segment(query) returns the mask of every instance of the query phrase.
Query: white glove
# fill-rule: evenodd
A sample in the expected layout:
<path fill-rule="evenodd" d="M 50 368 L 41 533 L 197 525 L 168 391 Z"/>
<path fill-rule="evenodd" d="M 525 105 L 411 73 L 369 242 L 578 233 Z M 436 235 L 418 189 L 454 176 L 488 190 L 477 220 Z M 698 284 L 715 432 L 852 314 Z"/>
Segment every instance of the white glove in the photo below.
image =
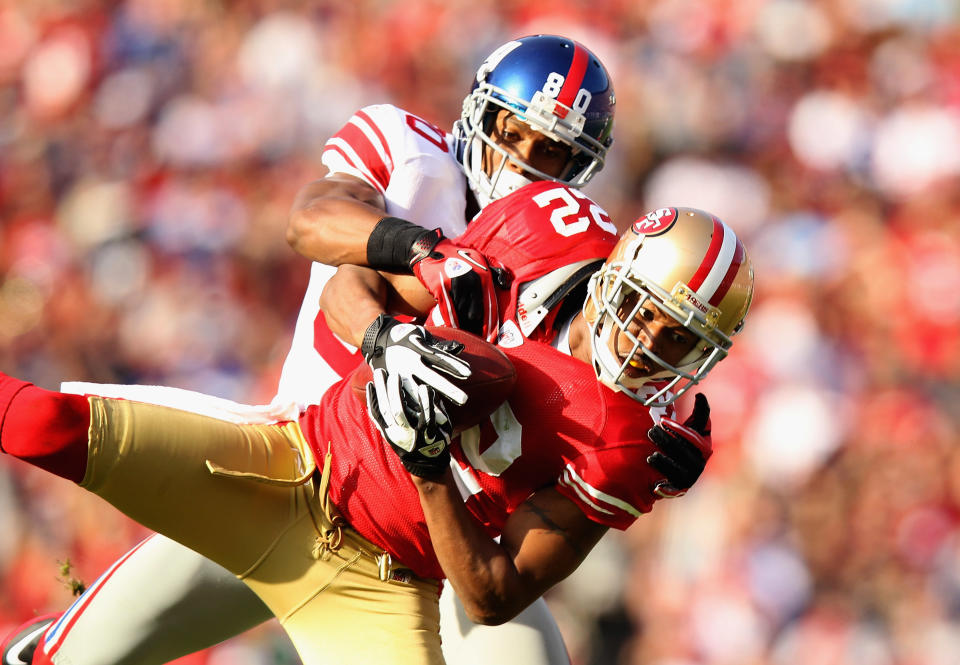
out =
<path fill-rule="evenodd" d="M 456 356 L 464 347 L 457 342 L 435 338 L 422 326 L 400 322 L 387 315 L 380 315 L 366 330 L 360 351 L 372 369 L 384 369 L 390 374 L 396 374 L 405 379 L 413 379 L 432 388 L 438 393 L 458 405 L 463 405 L 467 400 L 467 394 L 445 376 L 463 380 L 470 376 L 471 370 L 467 362 Z"/>
<path fill-rule="evenodd" d="M 442 474 L 449 464 L 453 426 L 447 414 L 443 398 L 438 396 L 431 387 L 378 368 L 373 371 L 373 381 L 366 385 L 367 412 L 380 432 L 400 458 L 408 473 L 427 478 L 435 478 Z"/>

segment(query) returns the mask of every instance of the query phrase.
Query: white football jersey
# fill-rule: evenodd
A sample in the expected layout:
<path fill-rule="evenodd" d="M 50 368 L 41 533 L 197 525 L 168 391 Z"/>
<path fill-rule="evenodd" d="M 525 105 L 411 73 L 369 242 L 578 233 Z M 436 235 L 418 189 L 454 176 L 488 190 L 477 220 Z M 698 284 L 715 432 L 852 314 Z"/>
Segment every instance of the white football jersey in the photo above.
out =
<path fill-rule="evenodd" d="M 465 231 L 466 179 L 452 152 L 452 136 L 438 127 L 397 107 L 385 104 L 365 107 L 357 112 L 325 145 L 321 160 L 330 172 L 348 174 L 365 180 L 384 196 L 387 214 L 405 219 L 428 228 L 440 228 L 447 237 L 456 237 Z M 291 347 L 283 366 L 274 404 L 297 403 L 302 410 L 309 405 L 318 403 L 328 388 L 353 368 L 358 361 L 356 348 L 337 337 L 327 326 L 319 309 L 319 297 L 324 285 L 336 271 L 335 267 L 314 263 L 297 322 Z"/>

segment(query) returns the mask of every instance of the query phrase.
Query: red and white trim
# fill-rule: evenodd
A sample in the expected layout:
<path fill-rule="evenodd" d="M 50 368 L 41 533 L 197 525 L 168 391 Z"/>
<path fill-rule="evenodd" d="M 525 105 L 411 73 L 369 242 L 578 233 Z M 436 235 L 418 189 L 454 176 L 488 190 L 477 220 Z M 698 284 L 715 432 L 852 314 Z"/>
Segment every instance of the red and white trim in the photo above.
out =
<path fill-rule="evenodd" d="M 389 184 L 394 167 L 392 156 L 384 134 L 367 113 L 361 110 L 356 113 L 339 132 L 329 139 L 324 149 L 336 152 L 353 168 L 363 174 L 366 180 L 381 192 L 384 192 Z"/>
<path fill-rule="evenodd" d="M 713 230 L 711 242 L 700 266 L 688 285 L 692 289 L 713 306 L 717 306 L 726 295 L 745 258 L 745 252 L 743 246 L 731 228 L 713 216 Z"/>
<path fill-rule="evenodd" d="M 614 515 L 616 510 L 625 512 L 634 517 L 640 517 L 643 513 L 632 505 L 618 498 L 603 492 L 592 486 L 576 473 L 572 466 L 568 463 L 559 481 L 559 485 L 570 488 L 582 501 L 597 511 L 609 515 Z"/>

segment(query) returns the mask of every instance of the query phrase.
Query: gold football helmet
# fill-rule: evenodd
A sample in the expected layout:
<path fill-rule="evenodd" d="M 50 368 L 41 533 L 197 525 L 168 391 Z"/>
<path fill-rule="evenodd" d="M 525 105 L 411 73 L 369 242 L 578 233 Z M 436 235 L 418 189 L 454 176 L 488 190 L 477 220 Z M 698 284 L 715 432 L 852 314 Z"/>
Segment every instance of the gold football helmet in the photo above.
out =
<path fill-rule="evenodd" d="M 603 266 L 591 279 L 583 312 L 590 327 L 593 363 L 599 379 L 614 390 L 620 390 L 648 406 L 666 406 L 703 378 L 729 351 L 732 336 L 740 330 L 752 299 L 754 282 L 752 266 L 743 245 L 731 228 L 711 214 L 691 208 L 662 208 L 636 220 L 624 234 Z M 630 326 L 637 316 L 648 316 L 651 304 L 695 335 L 696 343 L 679 361 L 672 363 L 654 353 L 646 336 L 637 332 L 637 325 Z M 656 368 L 638 377 L 635 368 L 641 365 Z"/>

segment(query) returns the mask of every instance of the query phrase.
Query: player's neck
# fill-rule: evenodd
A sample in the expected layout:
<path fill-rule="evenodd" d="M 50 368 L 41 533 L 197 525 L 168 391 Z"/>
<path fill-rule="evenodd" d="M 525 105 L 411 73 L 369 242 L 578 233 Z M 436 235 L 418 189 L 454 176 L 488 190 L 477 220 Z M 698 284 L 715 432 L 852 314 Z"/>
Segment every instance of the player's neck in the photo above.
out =
<path fill-rule="evenodd" d="M 569 330 L 570 355 L 588 364 L 592 363 L 589 325 L 587 323 L 581 312 L 578 312 L 574 317 L 571 322 Z"/>
<path fill-rule="evenodd" d="M 477 201 L 476 197 L 468 183 L 466 190 L 466 197 L 465 218 L 469 224 L 479 213 L 481 209 Z"/>

